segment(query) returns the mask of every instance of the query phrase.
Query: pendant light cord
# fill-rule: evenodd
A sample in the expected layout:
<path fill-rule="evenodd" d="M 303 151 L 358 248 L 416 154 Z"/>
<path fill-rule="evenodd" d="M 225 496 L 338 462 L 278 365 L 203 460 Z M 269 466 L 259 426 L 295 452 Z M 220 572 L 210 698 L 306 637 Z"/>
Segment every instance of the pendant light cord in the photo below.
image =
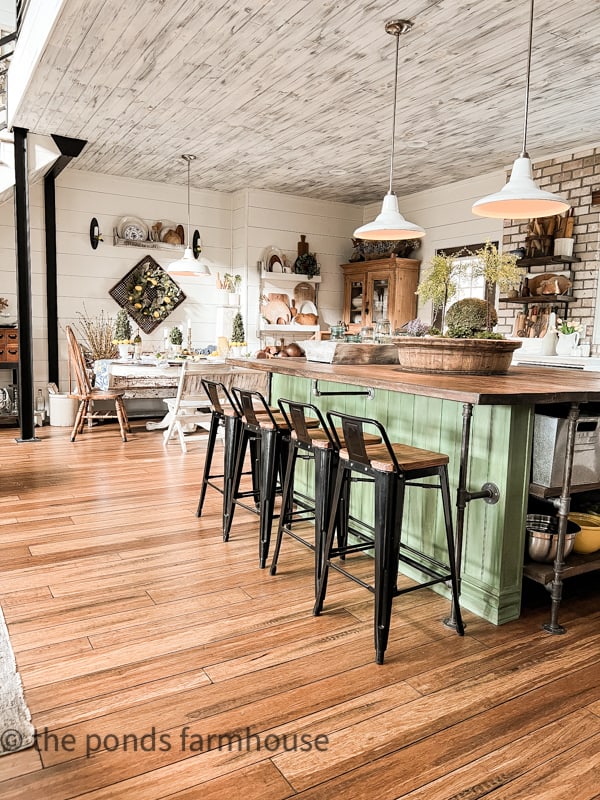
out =
<path fill-rule="evenodd" d="M 533 25 L 534 13 L 534 0 L 531 0 L 530 7 L 529 34 L 528 50 L 525 97 L 523 134 L 523 143 L 521 157 L 528 158 L 527 147 L 527 137 L 528 111 L 530 87 L 530 75 L 531 67 L 532 45 Z"/>
<path fill-rule="evenodd" d="M 190 232 L 190 178 L 191 160 L 189 157 L 187 160 L 187 240 L 186 240 L 188 248 L 191 247 Z"/>
<path fill-rule="evenodd" d="M 393 194 L 393 172 L 394 168 L 395 146 L 396 113 L 397 105 L 398 63 L 399 65 L 399 44 L 400 32 L 395 32 L 396 42 L 395 67 L 394 93 L 393 108 L 392 131 L 390 166 L 389 187 L 389 194 Z"/>

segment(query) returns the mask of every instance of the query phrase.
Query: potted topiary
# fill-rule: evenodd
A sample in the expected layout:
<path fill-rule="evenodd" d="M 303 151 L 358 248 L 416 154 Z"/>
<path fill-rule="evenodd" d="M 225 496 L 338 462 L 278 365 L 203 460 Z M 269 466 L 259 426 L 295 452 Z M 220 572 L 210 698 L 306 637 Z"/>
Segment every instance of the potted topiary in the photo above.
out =
<path fill-rule="evenodd" d="M 233 355 L 238 357 L 241 355 L 241 351 L 246 347 L 245 333 L 242 314 L 238 311 L 234 318 L 232 328 L 232 333 L 230 341 L 230 347 Z"/>
<path fill-rule="evenodd" d="M 176 326 L 171 329 L 169 334 L 169 338 L 171 346 L 173 353 L 177 354 L 181 351 L 181 347 L 183 340 L 183 333 L 180 327 Z"/>
<path fill-rule="evenodd" d="M 435 311 L 441 311 L 441 330 L 425 336 L 404 336 L 399 339 L 399 358 L 402 368 L 413 371 L 445 372 L 479 374 L 499 374 L 507 371 L 512 359 L 513 352 L 521 346 L 520 342 L 506 339 L 501 334 L 493 333 L 492 329 L 497 322 L 497 313 L 489 301 L 477 298 L 467 298 L 456 303 L 446 310 L 447 301 L 456 294 L 458 279 L 468 266 L 456 256 L 447 256 L 443 253 L 433 257 L 430 268 L 416 291 L 423 300 L 431 300 Z M 499 252 L 495 246 L 488 241 L 485 246 L 474 253 L 467 251 L 461 254 L 473 256 L 475 260 L 468 265 L 475 277 L 482 276 L 486 285 L 495 284 L 503 291 L 519 284 L 520 278 L 514 255 Z"/>
<path fill-rule="evenodd" d="M 125 310 L 121 309 L 117 314 L 115 322 L 113 343 L 117 345 L 119 350 L 119 357 L 123 359 L 127 358 L 129 354 L 129 347 L 131 343 L 132 328 L 130 320 Z"/>

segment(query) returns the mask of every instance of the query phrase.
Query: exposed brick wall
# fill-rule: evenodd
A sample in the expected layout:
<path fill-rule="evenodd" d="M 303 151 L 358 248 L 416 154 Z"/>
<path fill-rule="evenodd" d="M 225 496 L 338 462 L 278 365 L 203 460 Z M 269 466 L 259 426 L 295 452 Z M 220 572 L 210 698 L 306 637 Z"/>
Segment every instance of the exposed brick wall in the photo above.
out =
<path fill-rule="evenodd" d="M 600 189 L 600 147 L 579 152 L 570 156 L 538 162 L 534 166 L 534 177 L 540 188 L 563 195 L 570 201 L 574 208 L 574 255 L 582 260 L 571 265 L 575 301 L 570 303 L 567 311 L 569 319 L 573 319 L 583 326 L 582 338 L 592 342 L 596 302 L 598 294 L 598 270 L 600 266 L 600 205 L 591 205 L 591 192 Z M 525 245 L 527 225 L 505 220 L 503 239 L 503 248 L 508 251 Z M 515 316 L 522 306 L 501 303 L 498 313 L 499 317 L 498 332 L 512 333 Z M 548 272 L 552 270 L 552 265 L 529 268 L 528 272 Z M 600 353 L 600 342 L 592 346 L 592 353 Z"/>

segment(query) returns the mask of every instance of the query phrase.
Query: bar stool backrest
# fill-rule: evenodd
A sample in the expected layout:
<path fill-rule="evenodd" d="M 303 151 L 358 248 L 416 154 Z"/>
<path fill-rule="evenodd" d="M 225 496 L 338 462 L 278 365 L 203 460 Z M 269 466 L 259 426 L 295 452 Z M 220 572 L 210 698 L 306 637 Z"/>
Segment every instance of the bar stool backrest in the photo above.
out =
<path fill-rule="evenodd" d="M 388 452 L 390 460 L 394 466 L 394 471 L 398 473 L 402 471 L 399 465 L 384 427 L 377 420 L 349 415 L 334 411 L 328 411 L 327 417 L 337 442 L 338 448 L 343 447 L 348 453 L 350 460 L 367 466 L 371 464 L 367 453 L 364 435 L 364 426 L 372 427 L 377 430 Z M 341 424 L 344 440 L 343 446 L 336 431 L 336 420 Z"/>
<path fill-rule="evenodd" d="M 212 411 L 224 416 L 226 412 L 223 403 L 227 406 L 227 411 L 232 410 L 236 416 L 241 416 L 241 411 L 236 399 L 230 394 L 225 384 L 220 382 L 202 379 L 202 385 L 210 401 Z"/>
<path fill-rule="evenodd" d="M 335 448 L 336 443 L 329 429 L 329 427 L 322 413 L 315 405 L 285 398 L 278 399 L 278 405 L 287 424 L 295 433 L 298 441 L 307 446 L 311 446 L 313 440 L 310 435 L 306 420 L 308 411 L 311 419 L 318 419 L 319 423 L 319 427 L 326 435 L 332 448 Z M 314 424 L 311 427 L 314 433 Z"/>
<path fill-rule="evenodd" d="M 261 424 L 257 416 L 257 409 L 264 421 L 265 416 L 269 419 L 274 428 L 278 428 L 277 423 L 263 395 L 258 391 L 246 389 L 238 386 L 233 386 L 232 391 L 239 405 L 242 415 L 248 424 L 259 428 Z"/>

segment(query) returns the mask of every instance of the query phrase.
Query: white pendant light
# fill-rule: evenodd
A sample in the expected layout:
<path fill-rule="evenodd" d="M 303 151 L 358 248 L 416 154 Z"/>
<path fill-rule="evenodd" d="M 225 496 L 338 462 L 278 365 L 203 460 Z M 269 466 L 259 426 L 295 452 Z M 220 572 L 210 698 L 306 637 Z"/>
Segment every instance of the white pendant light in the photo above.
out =
<path fill-rule="evenodd" d="M 196 159 L 196 155 L 184 154 L 180 157 L 187 162 L 187 243 L 182 258 L 170 263 L 167 267 L 167 272 L 172 275 L 183 276 L 187 276 L 210 275 L 209 260 L 202 258 L 196 260 L 192 247 L 192 241 L 190 237 L 190 172 L 191 162 Z"/>
<path fill-rule="evenodd" d="M 529 36 L 526 84 L 522 152 L 514 162 L 510 178 L 506 185 L 498 192 L 487 196 L 477 201 L 472 207 L 472 212 L 479 216 L 491 218 L 526 219 L 549 216 L 560 214 L 569 209 L 570 203 L 563 197 L 540 189 L 534 182 L 531 161 L 526 147 L 530 78 L 534 6 L 534 0 L 531 0 L 530 9 Z"/>
<path fill-rule="evenodd" d="M 398 71 L 399 45 L 399 36 L 411 30 L 413 23 L 407 20 L 390 20 L 385 25 L 386 32 L 396 37 L 395 77 L 390 170 L 389 190 L 383 200 L 381 212 L 373 222 L 363 225 L 354 231 L 354 237 L 369 240 L 401 240 L 419 238 L 425 236 L 425 230 L 419 226 L 406 220 L 399 211 L 397 198 L 393 190 L 393 171 L 394 161 Z"/>

